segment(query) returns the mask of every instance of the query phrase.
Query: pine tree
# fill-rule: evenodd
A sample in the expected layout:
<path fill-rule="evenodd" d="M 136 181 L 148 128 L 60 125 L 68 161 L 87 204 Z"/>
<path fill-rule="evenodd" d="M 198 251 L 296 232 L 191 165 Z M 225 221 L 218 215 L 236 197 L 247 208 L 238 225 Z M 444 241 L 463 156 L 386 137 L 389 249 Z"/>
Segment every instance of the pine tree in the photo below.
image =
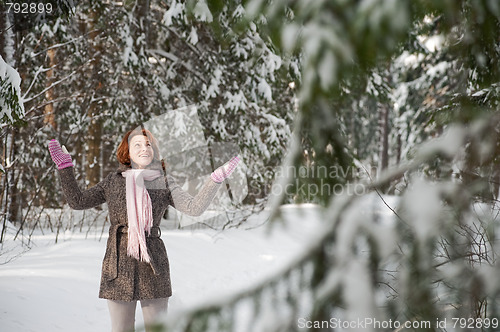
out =
<path fill-rule="evenodd" d="M 213 37 L 213 25 L 196 22 L 187 12 L 185 4 L 173 2 L 168 4 L 160 1 L 140 1 L 103 3 L 99 1 L 79 2 L 69 17 L 57 17 L 28 26 L 19 31 L 16 43 L 18 61 L 15 68 L 24 78 L 19 85 L 23 94 L 27 125 L 19 130 L 16 148 L 18 157 L 13 165 L 20 190 L 23 194 L 19 202 L 20 206 L 61 207 L 63 201 L 46 147 L 46 142 L 54 137 L 67 147 L 74 161 L 77 178 L 82 187 L 94 184 L 117 167 L 115 153 L 120 139 L 126 131 L 172 110 L 194 104 L 203 127 L 204 135 L 209 148 L 226 143 L 236 145 L 247 162 L 250 187 L 247 202 L 254 204 L 267 197 L 275 168 L 279 165 L 289 139 L 292 122 L 294 91 L 288 86 L 292 79 L 286 75 L 288 66 L 295 66 L 294 59 L 283 59 L 263 41 L 258 30 L 250 30 L 240 37 L 221 40 Z M 226 25 L 242 16 L 236 10 L 233 16 L 228 14 L 220 23 Z M 27 208 L 17 219 L 22 222 L 35 221 Z M 257 47 L 259 54 L 252 53 Z"/>
<path fill-rule="evenodd" d="M 485 259 L 498 251 L 494 233 L 486 229 L 496 229 L 493 217 L 488 213 L 478 215 L 474 211 L 476 199 L 489 202 L 481 176 L 466 180 L 459 173 L 473 169 L 479 174 L 489 171 L 495 164 L 498 145 L 497 83 L 497 41 L 500 13 L 498 7 L 489 2 L 464 1 L 451 3 L 418 1 L 347 2 L 343 1 L 313 2 L 280 1 L 276 2 L 249 1 L 245 6 L 247 22 L 263 25 L 274 47 L 289 50 L 299 50 L 301 57 L 299 120 L 295 124 L 295 140 L 285 165 L 299 167 L 307 163 L 348 166 L 352 155 L 341 128 L 350 128 L 338 123 L 343 111 L 330 105 L 351 105 L 349 91 L 341 88 L 359 79 L 367 83 L 371 74 L 384 68 L 396 93 L 386 95 L 398 102 L 393 119 L 397 131 L 395 137 L 402 137 L 401 150 L 409 151 L 397 168 L 380 173 L 376 180 L 367 183 L 367 191 L 378 190 L 395 181 L 400 183 L 400 202 L 394 211 L 394 224 L 382 224 L 376 211 L 367 212 L 366 201 L 358 195 L 342 194 L 323 200 L 328 207 L 324 214 L 325 227 L 320 238 L 284 271 L 253 287 L 224 301 L 196 309 L 172 321 L 167 331 L 292 331 L 307 328 L 296 317 L 307 317 L 312 322 L 328 322 L 332 316 L 347 320 L 370 317 L 382 322 L 412 323 L 429 321 L 430 325 L 415 330 L 439 331 L 436 319 L 458 317 L 474 319 L 498 316 L 498 280 L 499 261 Z M 446 41 L 447 48 L 425 54 L 425 66 L 419 56 L 413 68 L 392 71 L 408 53 L 419 52 L 409 47 L 422 32 L 415 32 L 430 19 L 438 23 L 438 30 Z M 335 330 L 330 326 L 311 326 L 311 330 Z M 408 94 L 398 88 L 400 82 L 407 83 Z M 246 313 L 245 319 L 240 319 L 239 309 Z M 490 205 L 492 211 L 498 211 L 497 205 Z"/>

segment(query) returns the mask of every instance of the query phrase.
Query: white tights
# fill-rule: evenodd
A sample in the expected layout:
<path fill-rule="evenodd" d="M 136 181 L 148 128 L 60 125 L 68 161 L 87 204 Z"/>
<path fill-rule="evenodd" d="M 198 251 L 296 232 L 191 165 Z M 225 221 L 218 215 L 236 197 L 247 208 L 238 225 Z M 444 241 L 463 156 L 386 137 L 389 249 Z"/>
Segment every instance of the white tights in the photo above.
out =
<path fill-rule="evenodd" d="M 121 301 L 107 300 L 112 324 L 112 332 L 131 332 L 135 330 L 135 314 L 137 301 Z M 159 298 L 161 299 L 140 300 L 146 331 L 149 331 L 149 328 L 162 313 L 166 313 L 168 306 L 168 298 Z"/>

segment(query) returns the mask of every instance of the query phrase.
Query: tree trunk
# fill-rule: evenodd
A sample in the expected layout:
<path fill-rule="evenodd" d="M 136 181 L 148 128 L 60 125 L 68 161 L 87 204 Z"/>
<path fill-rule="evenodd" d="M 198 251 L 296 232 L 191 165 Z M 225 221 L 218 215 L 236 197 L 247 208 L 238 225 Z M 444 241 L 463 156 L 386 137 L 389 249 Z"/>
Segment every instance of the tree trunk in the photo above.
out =
<path fill-rule="evenodd" d="M 90 187 L 96 185 L 100 180 L 100 148 L 101 138 L 102 132 L 101 123 L 97 116 L 99 113 L 98 107 L 94 101 L 90 106 L 88 114 L 90 121 L 88 132 L 88 137 L 87 141 L 88 145 L 88 148 L 86 156 L 86 171 L 87 185 Z"/>
<path fill-rule="evenodd" d="M 397 143 L 396 160 L 396 164 L 399 165 L 401 161 L 402 147 L 402 140 L 401 135 L 402 134 L 398 133 L 397 138 Z"/>
<path fill-rule="evenodd" d="M 1 214 L 2 218 L 2 228 L 0 238 L 0 244 L 3 240 L 3 237 L 5 232 L 6 222 L 7 217 L 6 210 L 7 194 L 8 194 L 7 190 L 8 182 L 6 177 L 4 173 L 0 171 L 0 183 L 2 184 L 1 188 L 0 197 L 0 205 L 2 208 Z M 0 164 L 4 169 L 6 165 L 7 139 L 8 133 L 5 127 L 0 132 L 0 142 L 3 142 L 0 146 Z M 5 5 L 2 3 L 0 3 L 0 31 L 6 31 L 8 23 L 7 14 L 5 10 Z M 6 59 L 6 51 L 8 34 L 4 32 L 5 33 L 0 33 L 0 56 L 4 59 Z"/>
<path fill-rule="evenodd" d="M 389 146 L 388 142 L 389 138 L 389 118 L 388 114 L 389 114 L 387 105 L 381 105 L 379 112 L 379 133 L 380 137 L 379 160 L 379 169 L 378 174 L 380 175 L 384 170 L 388 168 L 389 158 Z M 386 192 L 390 186 L 388 184 L 380 189 L 384 192 Z"/>
<path fill-rule="evenodd" d="M 87 139 L 88 149 L 86 155 L 86 180 L 89 187 L 96 185 L 100 180 L 101 166 L 100 149 L 101 145 L 102 127 L 101 120 L 99 116 L 101 112 L 100 91 L 102 88 L 101 63 L 103 47 L 99 37 L 100 32 L 97 28 L 98 24 L 99 14 L 97 11 L 93 11 L 91 15 L 89 41 L 91 45 L 92 69 L 92 75 L 91 79 L 92 89 L 92 96 L 87 113 L 89 120 L 89 125 L 87 135 Z"/>
<path fill-rule="evenodd" d="M 388 106 L 384 105 L 380 107 L 379 113 L 380 117 L 379 123 L 380 143 L 380 162 L 379 166 L 381 171 L 386 170 L 388 166 L 389 152 L 388 154 L 389 125 Z"/>
<path fill-rule="evenodd" d="M 4 221 L 2 231 L 2 238 L 5 228 L 5 219 L 13 222 L 18 221 L 20 208 L 19 199 L 19 192 L 16 186 L 16 170 L 13 164 L 16 154 L 16 141 L 15 137 L 18 131 L 15 127 L 9 127 L 7 126 L 1 136 L 5 136 L 5 144 L 2 144 L 2 149 L 1 153 L 2 157 L 1 163 L 5 168 L 5 174 L 0 173 L 2 176 L 3 187 L 2 192 L 2 203 L 5 204 L 3 209 L 4 217 Z M 14 67 L 16 62 L 15 55 L 15 35 L 6 11 L 2 11 L 0 25 L 0 29 L 3 33 L 0 34 L 0 54 L 6 63 Z M 4 5 L 0 5 L 0 9 L 4 9 Z"/>
<path fill-rule="evenodd" d="M 15 222 L 19 221 L 19 193 L 16 184 L 16 170 L 13 166 L 8 172 L 8 191 L 9 193 L 7 197 L 8 201 L 8 218 L 11 222 Z M 11 131 L 11 135 L 8 148 L 10 157 L 9 157 L 11 164 L 14 160 L 16 155 L 16 139 L 17 129 L 13 128 Z"/>
<path fill-rule="evenodd" d="M 55 131 L 57 128 L 55 119 L 54 108 L 53 100 L 55 99 L 55 95 L 54 88 L 50 86 L 55 82 L 54 73 L 54 69 L 47 70 L 46 79 L 46 85 L 49 89 L 46 91 L 45 96 L 48 103 L 47 104 L 44 109 L 44 124 L 51 126 Z M 49 68 L 53 68 L 56 64 L 55 58 L 56 54 L 56 49 L 50 49 L 46 52 L 49 59 Z"/>
<path fill-rule="evenodd" d="M 144 45 L 136 41 L 144 40 L 145 47 L 146 46 L 151 44 L 151 35 L 149 27 L 150 23 L 148 17 L 150 9 L 150 0 L 141 0 L 135 2 L 134 11 L 135 24 L 131 29 L 134 40 L 134 53 L 138 55 L 139 61 L 137 70 L 140 77 L 148 77 L 147 69 L 144 63 L 141 63 L 143 49 Z M 139 111 L 144 114 L 147 113 L 150 106 L 147 100 L 146 87 L 139 81 L 135 82 L 134 90 L 135 104 Z"/>

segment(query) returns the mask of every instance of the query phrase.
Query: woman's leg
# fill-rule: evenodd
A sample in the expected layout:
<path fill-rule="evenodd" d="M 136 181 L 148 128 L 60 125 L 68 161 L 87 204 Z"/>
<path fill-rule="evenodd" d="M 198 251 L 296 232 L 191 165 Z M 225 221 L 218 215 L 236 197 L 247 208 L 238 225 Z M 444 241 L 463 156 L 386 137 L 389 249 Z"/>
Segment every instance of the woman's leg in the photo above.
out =
<path fill-rule="evenodd" d="M 108 306 L 110 314 L 112 326 L 112 332 L 129 332 L 134 331 L 135 327 L 135 317 L 136 305 L 137 301 L 133 301 L 129 302 L 125 301 L 120 301 L 108 300 Z"/>
<path fill-rule="evenodd" d="M 160 299 L 140 300 L 141 304 L 146 331 L 148 331 L 148 327 L 154 324 L 161 314 L 166 314 L 168 307 L 168 298 L 158 298 Z"/>

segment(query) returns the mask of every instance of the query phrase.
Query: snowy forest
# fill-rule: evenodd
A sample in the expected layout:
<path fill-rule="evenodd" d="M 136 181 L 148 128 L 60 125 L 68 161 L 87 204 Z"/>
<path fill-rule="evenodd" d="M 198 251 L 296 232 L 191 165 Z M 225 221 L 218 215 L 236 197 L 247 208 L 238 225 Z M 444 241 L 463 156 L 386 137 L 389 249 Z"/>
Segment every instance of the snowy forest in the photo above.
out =
<path fill-rule="evenodd" d="M 182 233 L 189 242 L 207 234 L 246 236 L 255 227 L 266 229 L 260 236 L 297 228 L 296 248 L 282 264 L 231 292 L 170 313 L 157 331 L 500 331 L 500 242 L 500 201 L 500 112 L 500 2 L 493 0 L 430 1 L 424 0 L 234 0 L 146 0 L 102 1 L 54 0 L 38 1 L 32 12 L 20 12 L 14 4 L 1 1 L 0 40 L 0 288 L 7 288 L 8 268 L 36 249 L 36 238 L 48 237 L 52 248 L 81 235 L 88 239 L 106 237 L 106 206 L 76 214 L 68 208 L 46 143 L 55 138 L 65 145 L 72 157 L 80 187 L 92 187 L 117 168 L 116 151 L 124 132 L 149 122 L 167 118 L 165 145 L 168 170 L 193 194 L 201 186 L 186 169 L 214 169 L 236 152 L 244 162 L 234 187 L 243 187 L 241 198 L 223 205 L 224 212 L 195 223 L 165 222 L 175 252 L 175 237 Z M 252 261 L 252 253 L 237 255 L 232 258 Z M 0 313 L 0 329 L 9 316 Z M 179 218 L 169 211 L 166 220 Z M 249 277 L 242 272 L 233 279 Z"/>

